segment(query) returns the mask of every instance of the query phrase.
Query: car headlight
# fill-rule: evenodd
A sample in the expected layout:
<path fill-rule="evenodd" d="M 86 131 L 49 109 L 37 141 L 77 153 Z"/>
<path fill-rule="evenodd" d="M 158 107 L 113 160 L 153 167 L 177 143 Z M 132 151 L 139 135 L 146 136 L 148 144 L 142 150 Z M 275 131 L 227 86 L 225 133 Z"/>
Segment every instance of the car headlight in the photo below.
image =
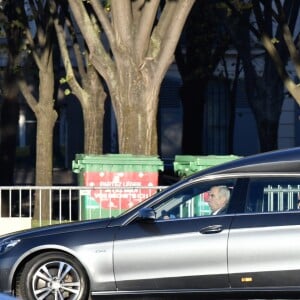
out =
<path fill-rule="evenodd" d="M 5 240 L 0 242 L 0 254 L 2 254 L 8 251 L 17 245 L 20 241 L 20 239 L 16 239 L 14 240 Z"/>

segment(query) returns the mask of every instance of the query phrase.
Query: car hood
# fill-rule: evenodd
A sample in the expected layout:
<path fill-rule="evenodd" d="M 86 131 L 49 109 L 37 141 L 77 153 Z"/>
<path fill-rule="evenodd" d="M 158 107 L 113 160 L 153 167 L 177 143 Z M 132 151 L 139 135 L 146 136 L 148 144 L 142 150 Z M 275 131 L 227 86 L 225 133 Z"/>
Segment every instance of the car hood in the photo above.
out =
<path fill-rule="evenodd" d="M 48 235 L 80 231 L 84 230 L 88 230 L 96 228 L 105 228 L 110 224 L 112 219 L 108 219 L 81 221 L 74 222 L 55 225 L 43 226 L 38 228 L 34 228 L 7 234 L 0 236 L 0 240 L 9 239 L 20 239 L 29 238 Z"/>

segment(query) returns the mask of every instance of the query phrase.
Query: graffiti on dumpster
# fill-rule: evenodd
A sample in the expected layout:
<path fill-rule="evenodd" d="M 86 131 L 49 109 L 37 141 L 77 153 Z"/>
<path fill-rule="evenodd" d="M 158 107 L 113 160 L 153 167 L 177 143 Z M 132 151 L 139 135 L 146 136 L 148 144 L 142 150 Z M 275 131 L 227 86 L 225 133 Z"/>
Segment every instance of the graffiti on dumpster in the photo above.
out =
<path fill-rule="evenodd" d="M 101 208 L 108 208 L 129 209 L 149 197 L 156 192 L 152 187 L 158 185 L 158 176 L 157 172 L 87 172 L 84 175 L 85 186 L 100 187 L 100 189 L 95 189 L 91 191 L 91 197 L 100 204 Z"/>

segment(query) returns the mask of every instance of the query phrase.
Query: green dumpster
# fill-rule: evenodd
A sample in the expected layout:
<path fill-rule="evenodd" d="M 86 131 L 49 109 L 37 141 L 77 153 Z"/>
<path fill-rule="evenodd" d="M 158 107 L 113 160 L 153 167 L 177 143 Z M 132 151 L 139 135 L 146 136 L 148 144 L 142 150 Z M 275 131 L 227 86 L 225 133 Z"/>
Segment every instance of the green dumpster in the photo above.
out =
<path fill-rule="evenodd" d="M 191 163 L 197 158 L 195 156 L 183 155 L 176 155 L 175 158 L 175 160 L 173 164 L 175 174 L 182 178 L 192 174 L 197 171 L 195 169 L 191 167 Z"/>
<path fill-rule="evenodd" d="M 175 174 L 182 178 L 190 175 L 194 173 L 216 165 L 240 158 L 239 156 L 233 155 L 219 155 L 197 156 L 181 155 L 177 155 L 173 164 Z M 199 215 L 209 215 L 211 212 L 210 208 L 206 201 L 200 196 L 196 196 L 193 200 L 194 211 Z"/>
<path fill-rule="evenodd" d="M 226 162 L 240 158 L 239 156 L 233 155 L 217 155 L 197 156 L 181 155 L 177 155 L 176 154 L 174 164 L 173 162 L 174 171 L 180 178 L 185 177 L 190 175 L 194 173 L 205 169 L 209 167 L 215 166 Z"/>
<path fill-rule="evenodd" d="M 79 213 L 81 219 L 105 218 L 118 215 L 124 211 L 136 205 L 156 192 L 156 189 L 150 187 L 158 186 L 158 171 L 163 171 L 163 163 L 157 156 L 148 156 L 125 154 L 116 154 L 94 155 L 77 154 L 73 163 L 72 168 L 73 172 L 78 174 L 78 179 L 79 185 L 92 188 L 90 189 L 83 189 L 80 198 L 80 206 Z"/>

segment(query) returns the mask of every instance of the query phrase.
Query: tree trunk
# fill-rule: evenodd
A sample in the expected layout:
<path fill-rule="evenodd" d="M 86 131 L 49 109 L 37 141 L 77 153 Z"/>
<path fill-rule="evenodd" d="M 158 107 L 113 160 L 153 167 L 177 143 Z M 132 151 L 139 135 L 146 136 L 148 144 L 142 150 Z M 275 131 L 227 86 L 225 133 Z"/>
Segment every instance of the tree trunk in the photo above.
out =
<path fill-rule="evenodd" d="M 93 66 L 89 66 L 86 75 L 82 80 L 85 93 L 78 93 L 78 97 L 82 107 L 84 123 L 84 153 L 89 154 L 103 154 L 103 137 L 104 117 L 105 111 L 104 107 L 106 98 L 107 96 L 104 90 L 103 85 L 100 78 L 98 74 Z"/>
<path fill-rule="evenodd" d="M 90 52 L 89 57 L 90 61 L 106 83 L 109 91 L 117 121 L 118 129 L 119 153 L 126 153 L 148 155 L 154 155 L 158 154 L 157 143 L 157 131 L 156 116 L 158 107 L 158 95 L 161 83 L 173 59 L 174 52 L 187 16 L 195 1 L 191 0 L 167 1 L 160 11 L 160 1 L 110 1 L 109 15 L 102 2 L 95 0 L 89 2 L 96 13 L 90 16 L 83 2 L 78 0 L 69 0 L 69 6 L 78 25 Z M 97 15 L 104 38 L 95 31 L 94 19 Z M 103 43 L 104 39 L 110 46 Z"/>
<path fill-rule="evenodd" d="M 264 71 L 261 77 L 258 75 L 252 60 L 250 37 L 250 33 L 249 29 L 245 24 L 246 20 L 248 23 L 249 14 L 247 13 L 237 22 L 231 22 L 236 25 L 232 27 L 232 32 L 244 69 L 246 95 L 247 95 L 249 105 L 253 112 L 256 122 L 260 146 L 260 151 L 268 151 L 277 149 L 278 129 L 283 100 L 283 84 L 269 56 L 265 54 L 264 67 Z"/>
<path fill-rule="evenodd" d="M 183 128 L 182 149 L 182 153 L 188 155 L 199 155 L 203 153 L 203 128 L 204 110 L 205 98 L 204 94 L 205 92 L 206 84 L 199 84 L 199 81 L 194 81 L 192 82 L 184 82 L 181 90 L 181 94 L 183 109 Z"/>
<path fill-rule="evenodd" d="M 278 136 L 278 120 L 270 121 L 272 120 L 260 119 L 262 120 L 257 120 L 257 124 L 258 132 L 260 143 L 260 151 L 263 152 L 271 151 L 277 149 L 278 149 L 278 142 L 277 144 Z"/>
<path fill-rule="evenodd" d="M 0 142 L 1 140 L 0 149 L 0 164 L 1 166 L 0 183 L 1 186 L 6 186 L 13 185 L 14 181 L 14 171 L 16 152 L 16 148 L 18 128 L 19 106 L 17 95 L 16 94 L 11 97 L 5 97 L 1 108 L 0 127 Z M 1 217 L 5 217 L 9 216 L 9 197 L 8 192 L 3 192 L 1 195 Z"/>
<path fill-rule="evenodd" d="M 40 82 L 39 87 L 39 101 L 35 106 L 34 112 L 37 120 L 36 163 L 35 182 L 36 186 L 51 186 L 53 179 L 52 175 L 53 167 L 53 132 L 55 123 L 57 119 L 57 113 L 54 108 L 53 93 L 54 95 L 54 79 L 52 55 L 48 56 L 43 56 L 44 68 L 40 70 L 39 75 Z M 38 216 L 41 216 L 42 220 L 48 220 L 50 215 L 51 210 L 50 208 L 49 193 L 42 192 L 40 198 L 37 194 L 35 198 L 34 215 L 34 219 L 38 219 Z M 44 206 L 40 210 L 40 202 Z"/>
<path fill-rule="evenodd" d="M 53 151 L 53 130 L 57 115 L 50 106 L 47 112 L 44 110 L 36 115 L 37 119 L 37 126 L 36 157 L 36 182 L 35 180 L 36 186 L 51 186 L 52 184 Z M 51 217 L 51 212 L 49 198 L 49 191 L 36 191 L 35 199 L 34 212 L 34 218 L 36 221 L 40 215 L 42 220 L 49 220 Z"/>
<path fill-rule="evenodd" d="M 183 124 L 182 147 L 182 153 L 189 155 L 198 155 L 203 154 L 207 151 L 206 143 L 203 143 L 204 125 L 204 110 L 206 98 L 205 94 L 207 89 L 209 80 L 213 77 L 213 73 L 220 60 L 224 54 L 228 46 L 228 39 L 226 33 L 220 30 L 223 26 L 223 20 L 221 12 L 217 7 L 215 1 L 196 1 L 187 20 L 184 33 L 181 40 L 177 46 L 175 54 L 177 64 L 183 83 L 181 94 L 183 109 Z"/>
<path fill-rule="evenodd" d="M 5 170 L 5 172 L 2 171 L 0 175 L 0 185 L 13 185 L 14 181 L 14 171 L 16 154 L 17 138 L 18 131 L 19 109 L 19 101 L 18 97 L 19 91 L 16 81 L 15 66 L 17 59 L 12 53 L 9 57 L 8 64 L 6 68 L 4 81 L 2 89 L 3 89 L 3 96 L 1 109 L 0 126 L 0 165 L 2 170 Z M 10 49 L 12 46 L 10 44 Z"/>
<path fill-rule="evenodd" d="M 158 92 L 160 85 L 158 82 L 156 87 L 148 88 L 142 88 L 143 85 L 141 81 L 137 80 L 126 86 L 118 89 L 118 98 L 112 98 L 116 115 L 118 125 L 119 147 L 119 153 L 129 153 L 137 155 L 157 155 L 158 150 L 157 139 L 157 120 L 156 118 L 157 114 Z"/>
<path fill-rule="evenodd" d="M 30 50 L 27 62 L 24 66 L 24 71 L 18 82 L 20 89 L 28 104 L 34 113 L 37 121 L 36 146 L 36 159 L 35 182 L 36 186 L 52 186 L 53 154 L 53 133 L 54 127 L 57 117 L 57 113 L 54 108 L 55 101 L 54 96 L 54 80 L 53 51 L 55 38 L 54 34 L 53 19 L 53 8 L 48 0 L 37 3 L 39 1 L 31 1 L 28 5 L 29 14 L 34 12 L 36 17 L 29 21 L 29 27 L 24 26 L 22 30 L 25 40 L 24 45 L 28 45 Z M 40 194 L 37 190 L 34 201 L 35 203 L 33 219 L 49 219 L 50 213 L 49 192 Z M 35 66 L 39 71 L 38 78 L 38 88 L 36 88 L 37 82 L 34 71 L 32 72 L 30 57 L 33 59 Z M 55 61 L 56 65 L 61 62 Z"/>
<path fill-rule="evenodd" d="M 1 131 L 0 139 L 1 143 L 0 148 L 0 163 L 2 171 L 0 175 L 0 185 L 5 186 L 9 185 L 13 185 L 14 181 L 14 170 L 16 153 L 17 139 L 18 129 L 19 109 L 19 105 L 17 95 L 16 93 L 13 97 L 4 97 L 2 106 L 1 106 L 0 129 L 1 127 L 0 133 Z"/>
<path fill-rule="evenodd" d="M 129 153 L 139 155 L 157 155 L 157 146 L 156 123 L 156 119 L 152 113 L 146 110 L 142 110 L 136 111 L 131 107 L 123 108 L 122 113 L 124 113 L 123 117 L 118 120 L 118 126 L 120 134 L 123 138 L 119 139 L 119 143 L 120 153 Z M 126 131 L 126 138 L 124 138 L 125 134 Z"/>
<path fill-rule="evenodd" d="M 283 84 L 281 80 L 275 71 L 271 64 L 270 67 L 262 79 L 257 81 L 255 90 L 257 91 L 256 95 L 257 95 L 255 99 L 252 93 L 251 106 L 255 116 L 257 127 L 260 145 L 260 151 L 264 152 L 278 149 L 278 133 L 279 123 L 282 107 L 284 96 Z"/>
<path fill-rule="evenodd" d="M 6 38 L 8 55 L 7 60 L 2 87 L 2 100 L 0 122 L 0 165 L 2 171 L 0 175 L 0 185 L 3 186 L 14 185 L 14 170 L 16 159 L 16 152 L 18 131 L 19 109 L 19 98 L 18 100 L 19 90 L 16 81 L 18 65 L 19 64 L 18 60 L 20 45 L 22 42 L 22 35 L 23 29 L 20 29 L 20 26 L 13 26 L 20 15 L 19 10 L 24 5 L 23 1 L 18 1 L 14 0 L 5 3 L 2 11 L 7 19 L 2 23 Z M 8 216 L 9 212 L 9 196 L 2 193 L 2 216 Z"/>
<path fill-rule="evenodd" d="M 82 105 L 84 124 L 84 153 L 89 154 L 103 154 L 103 131 L 104 109 L 104 105 L 97 105 L 101 103 L 98 103 L 103 101 L 95 101 L 95 103 L 92 101 L 86 101 L 86 104 Z"/>

